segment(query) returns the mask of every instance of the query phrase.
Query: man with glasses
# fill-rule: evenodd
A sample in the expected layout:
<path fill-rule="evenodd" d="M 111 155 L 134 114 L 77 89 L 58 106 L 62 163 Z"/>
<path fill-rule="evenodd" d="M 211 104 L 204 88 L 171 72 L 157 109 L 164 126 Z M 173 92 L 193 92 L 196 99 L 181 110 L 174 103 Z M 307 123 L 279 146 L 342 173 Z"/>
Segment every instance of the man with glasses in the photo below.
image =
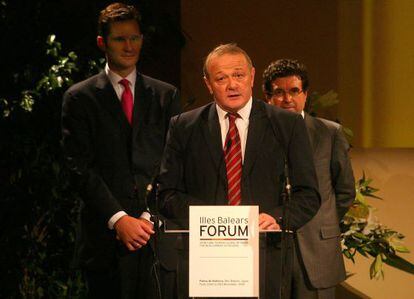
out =
<path fill-rule="evenodd" d="M 295 243 L 295 255 L 293 260 L 292 293 L 292 298 L 335 298 L 335 286 L 346 278 L 340 243 L 340 231 L 339 222 L 345 214 L 355 198 L 355 184 L 352 169 L 348 155 L 349 145 L 345 138 L 340 125 L 324 119 L 313 117 L 304 112 L 309 87 L 307 71 L 304 65 L 295 60 L 282 59 L 271 63 L 263 73 L 263 90 L 268 103 L 302 115 L 305 121 L 313 152 L 313 157 L 317 174 L 321 199 L 321 207 L 315 217 L 297 231 Z"/>
<path fill-rule="evenodd" d="M 64 95 L 62 117 L 63 148 L 69 167 L 73 172 L 82 202 L 75 256 L 75 264 L 83 269 L 89 290 L 88 298 L 158 298 L 158 292 L 163 292 L 163 298 L 173 298 L 175 264 L 171 245 L 159 250 L 161 263 L 161 277 L 154 276 L 154 267 L 153 251 L 149 245 L 153 238 L 154 228 L 147 211 L 146 188 L 151 182 L 158 169 L 170 117 L 179 112 L 179 101 L 177 88 L 139 73 L 136 67 L 143 41 L 139 13 L 134 7 L 119 3 L 114 3 L 103 9 L 99 15 L 97 45 L 105 54 L 107 63 L 104 71 L 71 87 Z"/>

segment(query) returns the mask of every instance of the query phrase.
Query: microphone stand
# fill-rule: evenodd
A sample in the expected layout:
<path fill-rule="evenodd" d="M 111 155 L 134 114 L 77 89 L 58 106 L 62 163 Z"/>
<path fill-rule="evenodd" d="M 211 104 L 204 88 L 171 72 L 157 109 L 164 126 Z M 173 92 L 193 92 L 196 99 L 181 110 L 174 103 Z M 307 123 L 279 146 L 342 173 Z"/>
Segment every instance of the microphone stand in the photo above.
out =
<path fill-rule="evenodd" d="M 282 195 L 282 201 L 283 205 L 282 212 L 282 221 L 281 244 L 281 261 L 282 259 L 281 268 L 281 299 L 290 298 L 289 288 L 288 285 L 290 282 L 289 276 L 290 270 L 288 266 L 289 260 L 289 247 L 290 217 L 289 204 L 291 200 L 291 186 L 290 181 L 288 164 L 287 157 L 285 157 L 284 164 L 284 179 L 285 177 L 284 186 L 284 191 Z"/>
<path fill-rule="evenodd" d="M 221 174 L 221 169 L 224 163 L 223 163 L 225 159 L 225 156 L 232 143 L 232 140 L 229 138 L 225 144 L 221 154 L 219 163 L 218 164 L 216 179 L 215 190 L 214 195 L 215 193 L 215 198 L 217 201 L 218 196 L 218 192 Z M 227 137 L 226 138 L 227 140 Z"/>
<path fill-rule="evenodd" d="M 155 182 L 155 177 L 152 182 L 147 187 L 147 191 L 146 202 L 150 195 L 154 195 L 155 205 L 155 214 L 149 208 L 147 203 L 148 210 L 151 216 L 151 221 L 154 223 L 153 228 L 155 233 L 152 239 L 153 241 L 153 258 L 154 260 L 152 270 L 154 274 L 156 287 L 157 291 L 157 295 L 158 299 L 162 299 L 161 285 L 160 278 L 160 269 L 159 250 L 158 241 L 159 243 L 160 225 L 160 219 L 158 215 L 158 207 L 157 205 L 158 201 L 157 196 L 158 198 L 158 186 Z M 153 189 L 155 184 L 155 190 Z"/>
<path fill-rule="evenodd" d="M 151 216 L 151 221 L 154 223 L 153 228 L 155 233 L 153 239 L 153 256 L 154 260 L 152 268 L 153 273 L 154 273 L 157 292 L 157 298 L 162 299 L 161 285 L 160 278 L 160 270 L 159 249 L 158 242 L 159 244 L 160 228 L 159 205 L 159 196 L 157 178 L 159 173 L 160 167 L 160 162 L 156 165 L 154 174 L 151 179 L 151 180 L 146 189 L 145 200 L 145 204 L 148 212 Z M 187 101 L 182 110 L 186 109 L 192 105 L 196 101 L 195 97 L 191 97 Z M 148 204 L 148 199 L 152 196 L 154 201 L 154 211 L 151 211 L 150 207 Z M 179 119 L 182 113 L 180 112 L 177 117 L 177 121 Z"/>
<path fill-rule="evenodd" d="M 292 187 L 290 181 L 289 171 L 288 156 L 288 151 L 286 143 L 278 127 L 278 122 L 268 111 L 267 115 L 274 135 L 276 140 L 283 146 L 284 150 L 284 170 L 283 174 L 284 178 L 284 186 L 282 196 L 282 211 L 281 234 L 281 285 L 279 293 L 281 299 L 290 299 L 290 289 L 288 284 L 290 284 L 290 276 L 291 270 L 288 266 L 289 260 L 289 234 L 291 233 L 290 220 L 290 216 L 289 205 L 292 198 Z"/>

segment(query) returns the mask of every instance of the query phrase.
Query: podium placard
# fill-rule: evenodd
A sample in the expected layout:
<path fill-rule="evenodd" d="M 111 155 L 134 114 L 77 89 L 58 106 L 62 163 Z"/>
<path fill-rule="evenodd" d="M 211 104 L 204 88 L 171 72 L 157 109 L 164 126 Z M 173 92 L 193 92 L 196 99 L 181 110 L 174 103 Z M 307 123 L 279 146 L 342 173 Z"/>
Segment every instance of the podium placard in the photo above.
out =
<path fill-rule="evenodd" d="M 189 297 L 259 297 L 259 245 L 258 206 L 190 206 L 189 233 Z"/>

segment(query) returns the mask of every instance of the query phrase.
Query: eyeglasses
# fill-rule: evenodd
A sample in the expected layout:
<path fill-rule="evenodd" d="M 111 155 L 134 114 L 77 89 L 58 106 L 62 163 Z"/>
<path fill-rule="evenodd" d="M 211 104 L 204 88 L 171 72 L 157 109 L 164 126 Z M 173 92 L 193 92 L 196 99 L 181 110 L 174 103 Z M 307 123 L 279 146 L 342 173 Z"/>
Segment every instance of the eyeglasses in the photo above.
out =
<path fill-rule="evenodd" d="M 297 97 L 298 96 L 304 91 L 296 87 L 294 87 L 287 91 L 284 91 L 286 90 L 280 88 L 276 88 L 272 93 L 269 93 L 269 97 L 270 96 L 277 98 L 282 98 L 286 96 L 286 94 L 288 94 L 293 98 Z"/>

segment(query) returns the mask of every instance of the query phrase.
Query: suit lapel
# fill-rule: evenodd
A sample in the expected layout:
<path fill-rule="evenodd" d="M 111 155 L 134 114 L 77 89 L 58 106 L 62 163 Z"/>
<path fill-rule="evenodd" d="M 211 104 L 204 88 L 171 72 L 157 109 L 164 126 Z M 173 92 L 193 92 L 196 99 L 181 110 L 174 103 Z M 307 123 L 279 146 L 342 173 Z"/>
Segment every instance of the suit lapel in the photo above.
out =
<path fill-rule="evenodd" d="M 250 172 L 252 168 L 257 157 L 259 146 L 257 145 L 261 144 L 263 138 L 266 130 L 265 130 L 267 122 L 265 121 L 267 120 L 265 112 L 261 104 L 257 101 L 253 99 L 252 107 L 249 119 L 248 133 L 245 152 L 242 177 L 245 178 Z"/>
<path fill-rule="evenodd" d="M 141 74 L 137 73 L 134 95 L 133 121 L 132 127 L 133 131 L 133 136 L 134 140 L 137 135 L 145 122 L 145 118 L 148 114 L 148 110 L 151 104 L 151 100 L 153 97 L 152 90 L 150 86 L 146 85 L 144 79 Z"/>
<path fill-rule="evenodd" d="M 314 118 L 306 113 L 305 114 L 305 118 L 304 118 L 308 133 L 309 137 L 309 138 L 313 152 L 313 154 L 315 153 L 319 143 L 320 138 L 320 134 L 318 134 L 316 126 L 316 123 Z"/>
<path fill-rule="evenodd" d="M 128 122 L 123 111 L 119 100 L 112 85 L 109 80 L 105 72 L 101 72 L 98 76 L 96 85 L 97 91 L 97 100 L 101 103 L 105 110 L 109 112 L 120 125 L 121 127 L 126 128 L 129 126 Z"/>
<path fill-rule="evenodd" d="M 222 185 L 227 189 L 227 181 L 226 172 L 223 149 L 222 148 L 221 131 L 215 104 L 213 102 L 209 109 L 207 117 L 204 117 L 201 123 L 201 127 L 205 141 L 205 145 L 208 149 L 212 158 L 216 170 L 219 175 L 219 179 Z M 267 118 L 263 108 L 260 102 L 253 100 L 251 113 L 249 119 L 249 126 L 244 159 L 242 178 L 242 181 L 250 173 L 258 154 L 258 145 L 263 139 L 267 122 L 266 123 Z M 244 194 L 242 201 L 248 198 Z M 242 187 L 242 193 L 243 191 L 243 185 Z M 224 202 L 220 204 L 226 204 Z"/>
<path fill-rule="evenodd" d="M 201 124 L 203 134 L 205 141 L 206 146 L 207 146 L 213 161 L 215 168 L 220 175 L 220 178 L 224 184 L 227 184 L 224 156 L 222 146 L 221 133 L 220 126 L 216 109 L 216 106 L 213 102 L 210 107 L 208 112 L 207 119 L 204 118 Z"/>

